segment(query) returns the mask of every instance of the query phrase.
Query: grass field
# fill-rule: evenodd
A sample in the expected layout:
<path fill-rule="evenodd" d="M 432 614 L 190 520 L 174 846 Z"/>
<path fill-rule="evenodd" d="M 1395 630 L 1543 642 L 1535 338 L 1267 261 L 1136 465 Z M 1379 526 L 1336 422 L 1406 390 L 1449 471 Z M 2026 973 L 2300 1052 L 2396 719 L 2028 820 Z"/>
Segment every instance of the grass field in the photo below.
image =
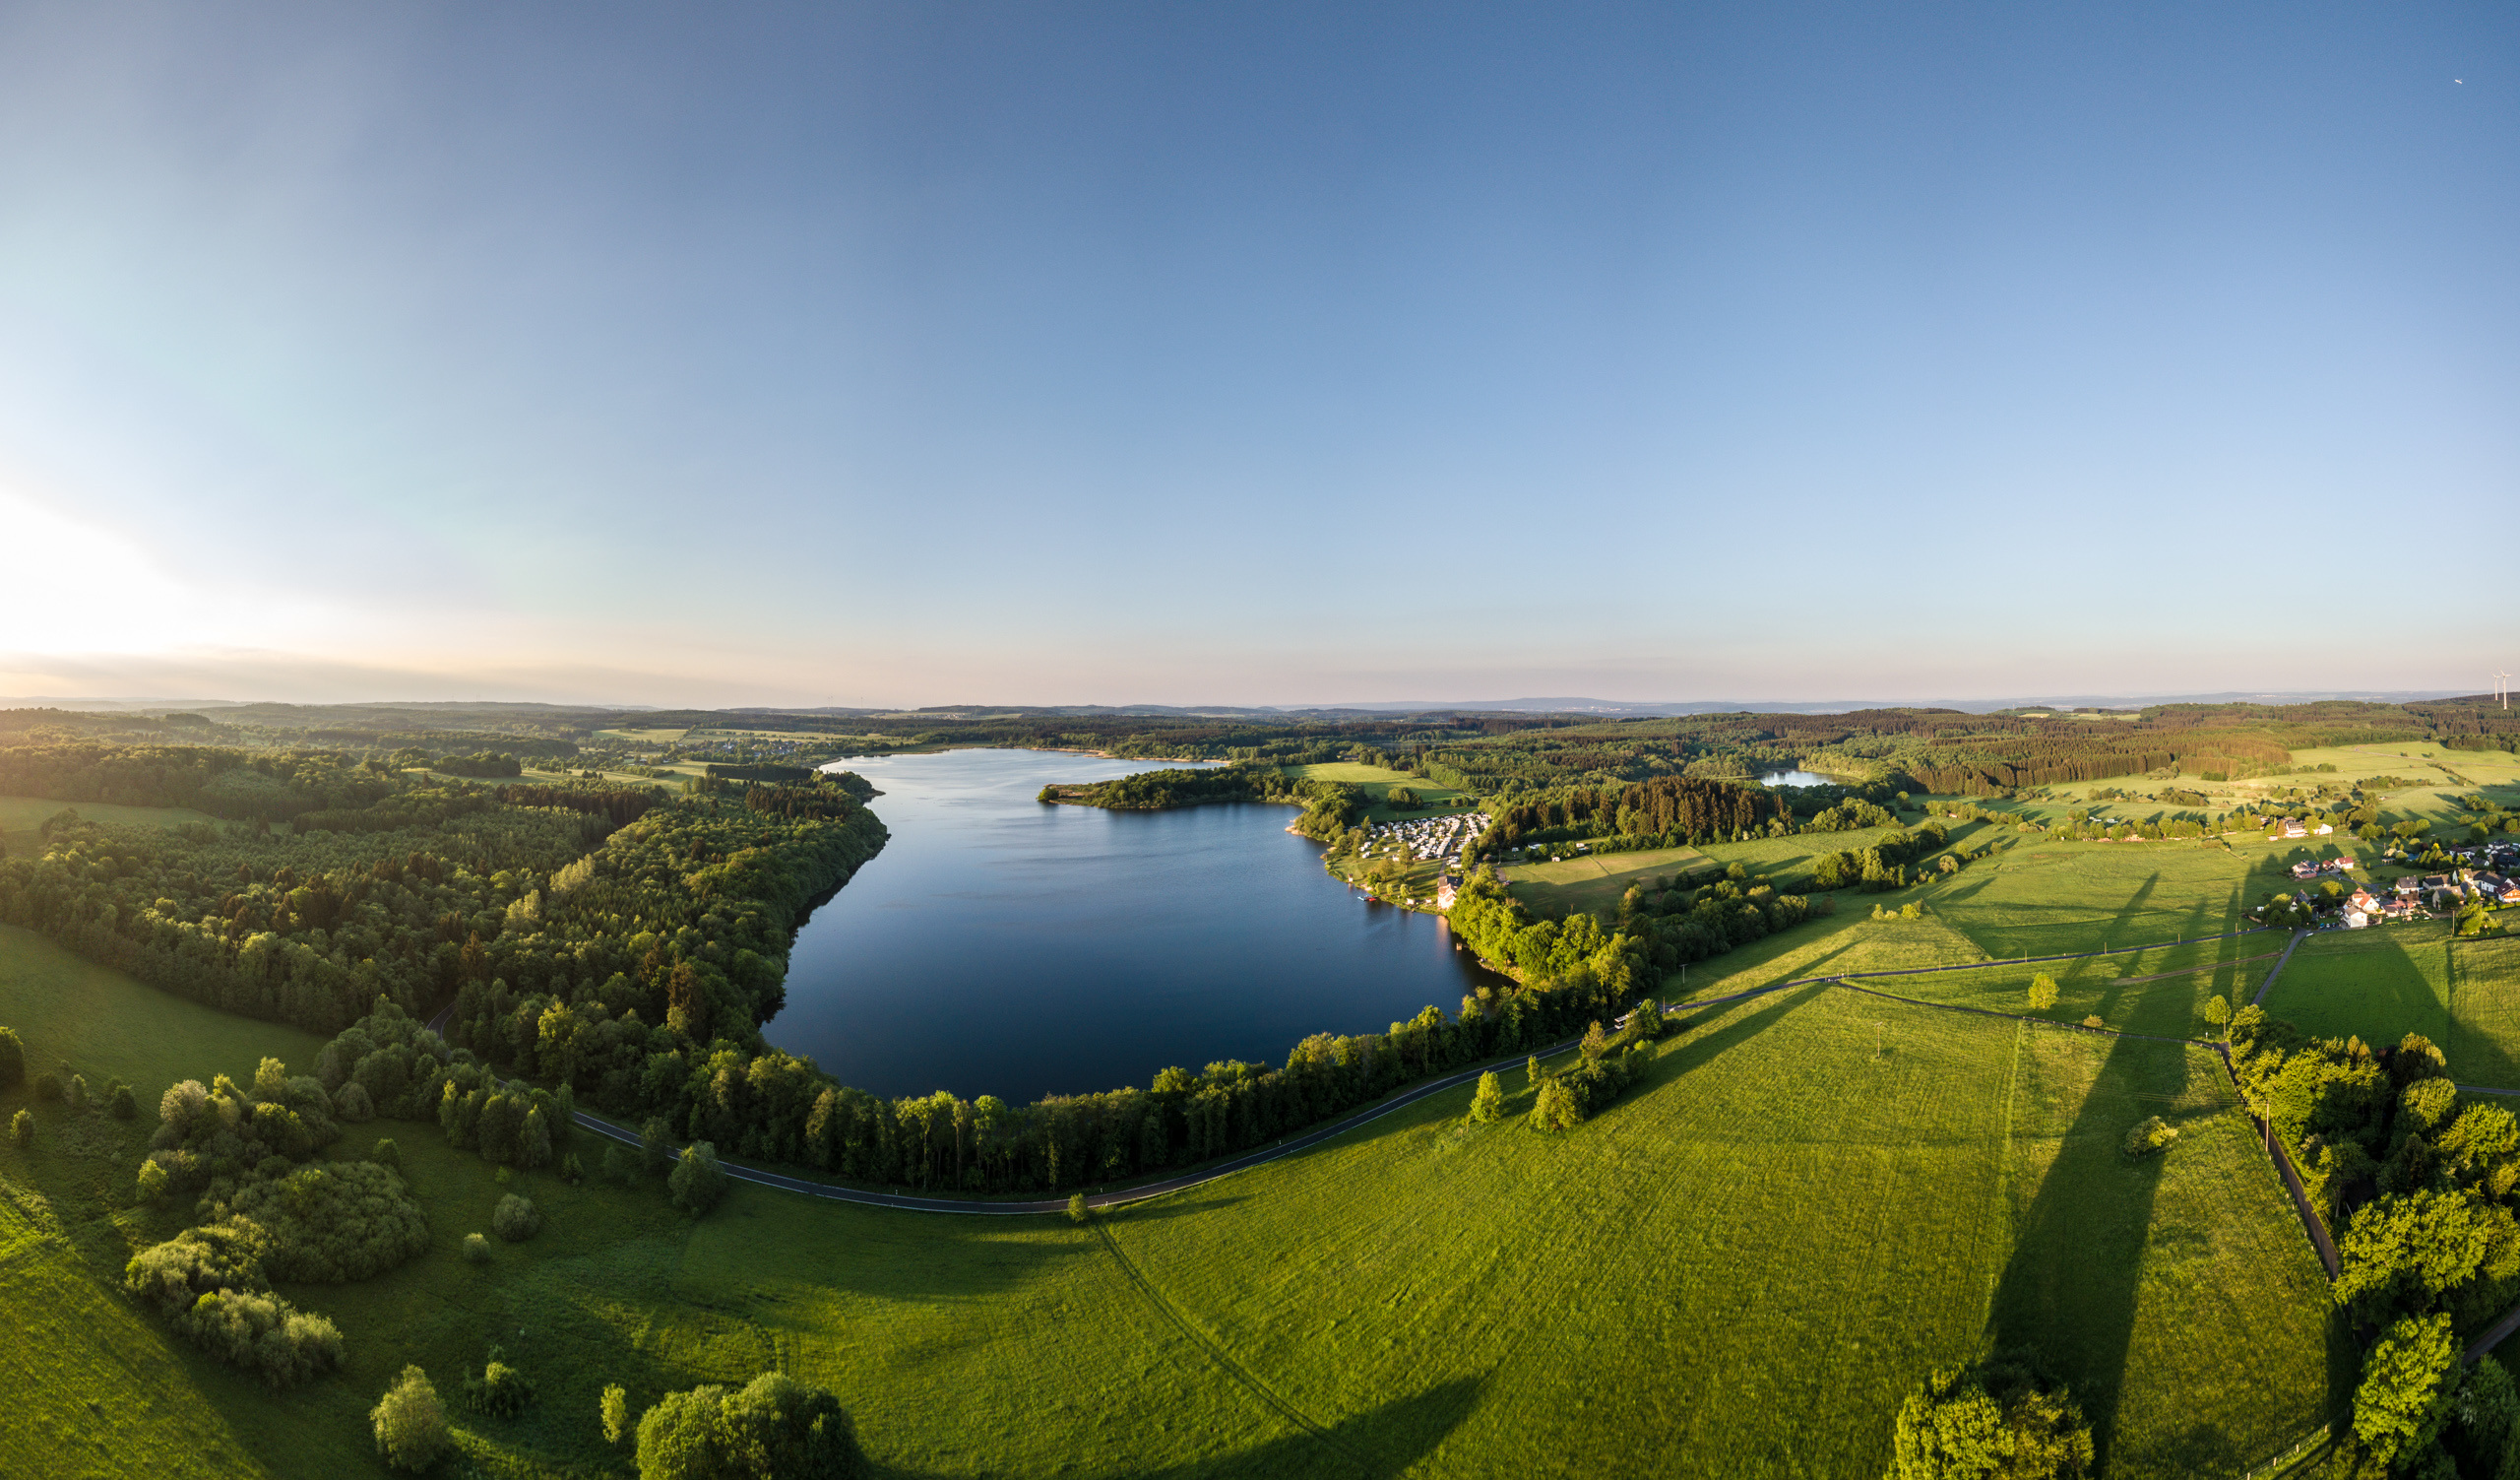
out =
<path fill-rule="evenodd" d="M 1282 767 L 1282 773 L 1292 778 L 1344 782 L 1357 786 L 1373 801 L 1365 820 L 1376 822 L 1427 817 L 1470 809 L 1477 803 L 1475 797 L 1397 770 L 1352 762 L 1328 763 Z M 1393 810 L 1383 801 L 1391 788 L 1403 785 L 1415 791 L 1426 805 L 1411 810 Z"/>
<path fill-rule="evenodd" d="M 1501 867 L 1510 892 L 1543 915 L 1559 915 L 1579 910 L 1604 911 L 1614 909 L 1628 887 L 1662 877 L 1718 871 L 1700 850 L 1685 847 L 1595 856 L 1582 854 L 1553 863 L 1511 864 Z"/>
<path fill-rule="evenodd" d="M 2219 995 L 2230 1004 L 2246 1004 L 2290 936 L 2283 932 L 2270 933 L 2062 962 L 2022 964 L 2002 961 L 1978 968 L 1866 980 L 1858 985 L 1901 997 L 2010 1013 L 2029 1013 L 2028 990 L 2035 975 L 2046 973 L 2060 991 L 2055 1005 L 2041 1015 L 2059 1022 L 2077 1023 L 2096 1015 L 2108 1026 L 2124 1030 L 2142 1021 L 2142 1031 L 2188 1037 L 2209 1037 L 2212 1031 L 2201 1015 L 2206 1000 Z"/>
<path fill-rule="evenodd" d="M 1461 1126 L 1432 1111 L 1232 1188 L 1231 1201 L 1199 1218 L 1115 1219 L 1112 1240 L 1193 1330 L 1315 1427 L 1382 1444 L 1372 1474 L 1631 1472 L 1642 1462 L 1725 1475 L 1877 1475 L 1893 1411 L 1919 1371 L 1968 1355 L 1984 1332 L 2040 1344 L 2100 1419 L 2111 1475 L 2181 1475 L 2264 1457 L 2321 1418 L 2328 1375 L 2319 1269 L 2209 1054 L 1929 1011 L 1804 988 L 1713 1014 L 1662 1056 L 1655 1082 L 1564 1141 Z M 2150 1112 L 2181 1122 L 2183 1138 L 2159 1165 L 2125 1163 L 2115 1139 Z M 1620 1371 L 1570 1391 L 1543 1375 L 1588 1371 L 1616 1352 Z"/>
<path fill-rule="evenodd" d="M 2275 849 L 2230 849 L 2216 843 L 2171 842 L 2117 844 L 2024 842 L 1923 887 L 1917 896 L 1992 957 L 2060 954 L 2216 933 L 2241 928 L 2241 912 L 2262 894 L 2294 885 Z"/>
<path fill-rule="evenodd" d="M 2520 939 L 2454 940 L 2446 923 L 2424 923 L 2352 932 L 2322 932 L 2302 943 L 2263 1003 L 2269 1012 L 2322 1037 L 2356 1035 L 2372 1044 L 2392 1044 L 2408 1032 L 2422 1033 L 2444 1051 L 2454 1077 L 2465 1083 L 2520 1090 Z"/>
<path fill-rule="evenodd" d="M 90 822 L 167 827 L 193 822 L 219 823 L 209 814 L 188 808 L 140 806 L 95 803 L 67 804 L 45 799 L 0 797 L 0 846 L 13 856 L 32 857 L 39 851 L 38 831 L 44 822 L 67 807 Z"/>
<path fill-rule="evenodd" d="M 781 1367 L 839 1391 L 889 1475 L 1481 1475 L 1679 1464 L 1722 1474 L 1877 1475 L 1897 1400 L 1929 1365 L 1967 1356 L 1986 1332 L 2039 1343 L 2098 1417 L 2112 1476 L 2237 1468 L 2278 1448 L 2322 1414 L 2328 1374 L 2317 1267 L 2209 1056 L 1803 989 L 1723 1009 L 1662 1047 L 1651 1080 L 1571 1136 L 1461 1125 L 1467 1090 L 1438 1095 L 1309 1153 L 1080 1229 L 1054 1219 L 973 1220 L 855 1208 L 746 1187 L 695 1225 L 655 1192 L 525 1179 L 550 1217 L 545 1233 L 475 1270 L 455 1255 L 500 1193 L 486 1167 L 420 1126 L 379 1122 L 342 1149 L 392 1133 L 433 1221 L 429 1253 L 373 1282 L 284 1292 L 340 1323 L 351 1352 L 347 1373 L 280 1397 L 174 1343 L 113 1291 L 126 1254 L 179 1227 L 180 1212 L 132 1208 L 129 1177 L 147 1127 L 46 1107 L 33 1153 L 0 1147 L 0 1272 L 27 1333 L 0 1361 L 25 1420 L 0 1428 L 0 1472 L 208 1472 L 319 1476 L 380 1474 L 361 1416 L 404 1361 L 426 1366 L 447 1395 L 493 1340 L 540 1385 L 541 1401 L 514 1423 L 456 1414 L 471 1464 L 489 1475 L 627 1473 L 594 1423 L 600 1385 L 618 1380 L 644 1404 L 665 1389 Z M 200 1009 L 0 932 L 0 1018 L 25 1032 L 34 1059 L 155 1087 L 174 1077 L 246 1072 L 264 1052 L 310 1065 L 314 1039 Z M 1846 962 L 1949 957 L 1947 925 L 1856 921 L 1824 937 Z M 2185 1127 L 2166 1158 L 2128 1165 L 2114 1148 L 2127 1124 L 2158 1110 Z"/>
<path fill-rule="evenodd" d="M 1805 873 L 1821 854 L 1865 847 L 1891 835 L 1893 829 L 1871 829 L 1625 853 L 1561 856 L 1560 861 L 1504 865 L 1510 892 L 1542 915 L 1558 915 L 1575 910 L 1612 910 L 1629 885 L 1658 877 L 1695 872 L 1706 877 L 1740 863 L 1752 876 L 1772 873 L 1781 877 Z"/>

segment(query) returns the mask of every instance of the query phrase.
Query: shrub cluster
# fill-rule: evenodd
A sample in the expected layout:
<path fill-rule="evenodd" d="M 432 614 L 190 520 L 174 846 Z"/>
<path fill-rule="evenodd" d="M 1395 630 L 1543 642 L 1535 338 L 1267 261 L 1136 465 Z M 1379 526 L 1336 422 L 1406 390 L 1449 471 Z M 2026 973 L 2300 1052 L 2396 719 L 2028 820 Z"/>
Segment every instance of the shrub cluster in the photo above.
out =
<path fill-rule="evenodd" d="M 341 1334 L 325 1317 L 301 1312 L 270 1293 L 262 1262 L 270 1248 L 264 1232 L 248 1221 L 238 1219 L 191 1230 L 135 1255 L 126 1266 L 125 1285 L 131 1294 L 158 1307 L 175 1330 L 216 1357 L 260 1375 L 276 1388 L 290 1386 L 341 1367 L 345 1353 Z"/>
<path fill-rule="evenodd" d="M 421 1368 L 408 1365 L 369 1415 L 378 1449 L 391 1467 L 417 1472 L 435 1462 L 451 1441 L 440 1398 Z"/>
<path fill-rule="evenodd" d="M 424 1211 L 396 1170 L 374 1162 L 310 1163 L 277 1178 L 249 1177 L 226 1198 L 208 1198 L 214 1216 L 245 1218 L 267 1230 L 271 1242 L 264 1262 L 277 1278 L 313 1283 L 340 1283 L 365 1279 L 406 1262 L 426 1250 L 429 1231 Z"/>
<path fill-rule="evenodd" d="M 2127 1156 L 2139 1158 L 2166 1147 L 2176 1138 L 2178 1130 L 2160 1116 L 2152 1116 L 2130 1128 L 2123 1140 L 2122 1149 Z"/>
<path fill-rule="evenodd" d="M 501 1197 L 495 1207 L 492 1220 L 493 1230 L 502 1240 L 513 1243 L 522 1242 L 533 1237 L 541 1227 L 541 1215 L 536 1204 L 526 1197 L 511 1193 Z"/>
<path fill-rule="evenodd" d="M 722 1476 L 763 1480 L 854 1480 L 868 1468 L 850 1420 L 833 1393 L 771 1371 L 733 1392 L 715 1384 L 666 1394 L 641 1418 L 637 1428 L 637 1461 L 643 1478 Z"/>
<path fill-rule="evenodd" d="M 536 1396 L 535 1385 L 522 1372 L 504 1362 L 502 1350 L 494 1345 L 489 1349 L 483 1371 L 478 1376 L 468 1376 L 463 1386 L 465 1404 L 471 1411 L 507 1419 L 517 1418 Z"/>
<path fill-rule="evenodd" d="M 2091 1426 L 2063 1383 L 2048 1376 L 2027 1349 L 1996 1354 L 1969 1367 L 1940 1369 L 1905 1400 L 1894 1422 L 1892 1460 L 1886 1480 L 1947 1480 L 1959 1476 L 2040 1476 L 2054 1480 L 2082 1480 L 2093 1473 L 2095 1454 Z"/>
<path fill-rule="evenodd" d="M 717 1204 L 729 1189 L 729 1182 L 712 1145 L 703 1140 L 683 1149 L 667 1180 L 672 1204 L 696 1216 L 704 1214 Z"/>

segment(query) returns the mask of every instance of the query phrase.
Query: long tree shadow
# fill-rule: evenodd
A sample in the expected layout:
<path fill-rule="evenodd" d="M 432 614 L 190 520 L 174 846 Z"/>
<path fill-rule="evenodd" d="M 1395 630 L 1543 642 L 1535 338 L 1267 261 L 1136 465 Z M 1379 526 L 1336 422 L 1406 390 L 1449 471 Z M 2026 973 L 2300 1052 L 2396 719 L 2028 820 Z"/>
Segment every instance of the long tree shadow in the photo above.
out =
<path fill-rule="evenodd" d="M 1159 1467 L 1130 1465 L 1112 1472 L 1143 1480 L 1280 1480 L 1284 1477 L 1323 1477 L 1327 1480 L 1389 1480 L 1408 1471 L 1430 1452 L 1465 1420 L 1475 1407 L 1483 1383 L 1476 1378 L 1458 1378 L 1325 1427 L 1299 1428 L 1228 1455 L 1176 1462 Z M 948 1480 L 944 1473 L 877 1462 L 868 1472 L 881 1480 Z"/>
<path fill-rule="evenodd" d="M 1775 1025 L 1785 1014 L 1830 991 L 1828 983 L 1814 983 L 1798 990 L 1770 994 L 1771 1000 L 1741 1014 L 1720 1028 L 1683 1040 L 1677 1049 L 1664 1056 L 1654 1066 L 1657 1082 L 1679 1076 Z"/>
<path fill-rule="evenodd" d="M 2112 1449 L 2137 1313 L 2141 1267 L 2165 1158 L 2159 1154 L 2131 1161 L 2120 1150 L 2123 1133 L 2148 1111 L 2137 1096 L 2156 1101 L 2181 1092 L 2191 1069 L 2186 1049 L 2115 1037 L 2019 1225 L 2015 1249 L 1999 1282 L 1990 1318 L 1997 1347 L 2031 1346 L 2069 1383 L 2093 1424 L 2099 1467 L 2106 1474 Z M 2183 1037 L 2188 1016 L 2184 996 L 2130 994 L 2128 1031 Z"/>

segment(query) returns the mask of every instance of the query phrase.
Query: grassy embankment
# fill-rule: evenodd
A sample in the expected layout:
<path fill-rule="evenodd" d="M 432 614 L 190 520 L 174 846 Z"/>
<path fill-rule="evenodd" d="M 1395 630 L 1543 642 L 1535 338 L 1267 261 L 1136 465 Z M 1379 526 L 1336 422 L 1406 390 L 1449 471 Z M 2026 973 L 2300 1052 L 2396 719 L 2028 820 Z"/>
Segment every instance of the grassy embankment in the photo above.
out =
<path fill-rule="evenodd" d="M 627 1471 L 598 1442 L 594 1401 L 603 1382 L 623 1381 L 637 1397 L 779 1365 L 842 1393 L 879 1459 L 896 1475 L 1464 1475 L 1619 1465 L 1687 1451 L 1728 1473 L 1877 1474 L 1896 1401 L 1927 1366 L 1967 1355 L 1985 1329 L 2042 1344 L 2100 1417 L 2113 1475 L 2178 1474 L 2260 1459 L 2320 1418 L 2328 1375 L 2316 1266 L 2210 1059 L 2193 1050 L 2041 1030 L 1819 991 L 1788 992 L 1713 1014 L 1663 1047 L 1651 1081 L 1571 1136 L 1460 1125 L 1468 1093 L 1454 1090 L 1298 1157 L 1078 1230 L 1057 1219 L 967 1220 L 838 1206 L 749 1187 L 695 1225 L 656 1193 L 526 1179 L 550 1227 L 477 1270 L 455 1255 L 499 1193 L 487 1168 L 417 1125 L 362 1126 L 346 1149 L 392 1133 L 433 1219 L 430 1253 L 377 1281 L 287 1292 L 342 1324 L 351 1370 L 280 1397 L 174 1343 L 113 1291 L 123 1256 L 179 1225 L 179 1212 L 133 1209 L 128 1179 L 147 1127 L 49 1108 L 33 1154 L 0 1148 L 0 1170 L 61 1232 L 16 1215 L 0 1269 L 31 1338 L 0 1360 L 30 1418 L 0 1434 L 0 1469 L 68 1473 L 185 1468 L 309 1476 L 377 1473 L 361 1415 L 395 1370 L 417 1360 L 448 1393 L 494 1339 L 541 1384 L 541 1402 L 515 1423 L 458 1416 L 470 1456 L 485 1474 Z M 250 1066 L 266 1051 L 310 1064 L 311 1038 L 186 1004 L 0 932 L 0 1019 L 22 1027 L 36 1058 L 143 1084 Z M 2127 1124 L 2158 1110 L 2187 1129 L 2166 1158 L 2128 1165 L 2115 1149 Z M 1886 934 L 1864 955 L 1884 961 L 1948 945 Z"/>

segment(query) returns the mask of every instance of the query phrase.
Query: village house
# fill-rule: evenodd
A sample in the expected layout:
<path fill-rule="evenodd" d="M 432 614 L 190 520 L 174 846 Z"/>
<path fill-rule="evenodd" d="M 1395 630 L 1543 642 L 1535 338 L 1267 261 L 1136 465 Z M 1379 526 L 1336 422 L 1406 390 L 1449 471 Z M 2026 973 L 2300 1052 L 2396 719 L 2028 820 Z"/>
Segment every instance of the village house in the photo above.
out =
<path fill-rule="evenodd" d="M 1439 879 L 1435 897 L 1435 904 L 1438 911 L 1448 911 L 1453 905 L 1457 897 L 1461 880 L 1455 875 L 1448 873 Z"/>

